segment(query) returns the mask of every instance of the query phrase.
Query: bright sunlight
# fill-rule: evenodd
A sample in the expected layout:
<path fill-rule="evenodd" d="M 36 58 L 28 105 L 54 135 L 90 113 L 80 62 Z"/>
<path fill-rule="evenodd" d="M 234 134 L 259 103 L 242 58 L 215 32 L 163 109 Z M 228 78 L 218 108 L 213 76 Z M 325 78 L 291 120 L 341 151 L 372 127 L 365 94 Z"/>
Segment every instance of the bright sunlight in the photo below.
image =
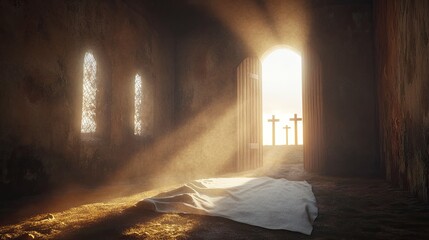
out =
<path fill-rule="evenodd" d="M 294 121 L 290 120 L 296 112 L 298 118 L 302 118 L 302 81 L 301 56 L 295 52 L 285 48 L 275 50 L 266 56 L 262 62 L 262 81 L 263 103 L 263 145 L 272 145 L 272 130 L 273 124 L 269 121 L 273 114 L 278 121 L 275 122 L 275 145 L 286 145 L 286 125 L 289 127 L 288 132 L 288 144 L 291 145 L 295 144 L 295 132 Z M 298 121 L 298 144 L 303 144 L 303 126 L 302 121 Z"/>

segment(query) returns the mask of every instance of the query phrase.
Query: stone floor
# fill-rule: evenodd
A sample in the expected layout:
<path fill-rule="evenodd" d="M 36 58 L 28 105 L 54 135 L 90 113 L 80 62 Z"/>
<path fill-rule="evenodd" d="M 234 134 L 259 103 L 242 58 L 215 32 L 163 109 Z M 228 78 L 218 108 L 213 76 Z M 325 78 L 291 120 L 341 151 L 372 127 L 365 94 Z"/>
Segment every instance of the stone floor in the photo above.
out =
<path fill-rule="evenodd" d="M 305 173 L 299 161 L 287 161 L 280 163 L 268 163 L 265 169 L 254 172 L 248 172 L 243 175 L 268 175 L 274 177 L 283 177 L 294 180 L 306 180 L 311 183 L 318 202 L 319 215 L 314 224 L 314 229 L 311 236 L 285 231 L 274 231 L 235 222 L 223 218 L 177 214 L 160 214 L 133 206 L 139 200 L 167 189 L 157 189 L 150 191 L 138 192 L 132 191 L 120 193 L 121 197 L 102 193 L 111 192 L 113 188 L 105 188 L 94 195 L 92 201 L 85 201 L 78 198 L 66 205 L 59 205 L 50 209 L 50 211 L 33 208 L 33 214 L 28 210 L 23 214 L 17 215 L 15 211 L 9 211 L 10 216 L 19 216 L 19 218 L 3 219 L 0 229 L 0 239 L 186 239 L 429 239 L 429 205 L 419 201 L 406 192 L 390 186 L 387 182 L 381 179 L 366 179 L 323 177 Z M 29 198 L 28 203 L 40 204 L 44 201 L 33 201 Z"/>

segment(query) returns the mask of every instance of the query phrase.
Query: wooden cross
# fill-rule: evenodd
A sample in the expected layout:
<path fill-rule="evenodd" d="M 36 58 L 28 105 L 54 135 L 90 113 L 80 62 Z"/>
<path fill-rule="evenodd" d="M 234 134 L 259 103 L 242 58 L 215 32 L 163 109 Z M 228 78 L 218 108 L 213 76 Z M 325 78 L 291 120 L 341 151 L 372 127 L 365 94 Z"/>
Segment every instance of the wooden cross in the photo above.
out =
<path fill-rule="evenodd" d="M 279 120 L 280 119 L 275 119 L 275 115 L 272 115 L 272 118 L 268 120 L 268 122 L 272 122 L 272 144 L 274 147 L 275 143 L 275 122 L 278 122 Z"/>
<path fill-rule="evenodd" d="M 290 145 L 288 143 L 288 131 L 290 128 L 287 124 L 284 128 L 283 126 L 283 129 L 286 129 L 286 145 Z"/>
<path fill-rule="evenodd" d="M 302 121 L 302 118 L 297 118 L 297 114 L 295 112 L 294 117 L 295 118 L 290 118 L 290 121 L 294 121 L 295 135 L 295 145 L 298 145 L 298 128 L 297 123 L 298 121 Z"/>

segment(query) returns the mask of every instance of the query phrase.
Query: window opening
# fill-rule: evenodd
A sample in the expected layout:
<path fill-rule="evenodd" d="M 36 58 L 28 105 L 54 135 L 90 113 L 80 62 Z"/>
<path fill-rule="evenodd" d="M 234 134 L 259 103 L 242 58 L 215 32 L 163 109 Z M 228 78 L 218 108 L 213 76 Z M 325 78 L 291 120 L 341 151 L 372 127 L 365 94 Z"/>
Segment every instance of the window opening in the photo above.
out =
<path fill-rule="evenodd" d="M 136 74 L 134 83 L 135 89 L 135 95 L 134 102 L 135 107 L 134 118 L 134 134 L 139 136 L 142 135 L 142 96 L 143 98 L 142 89 L 142 80 L 140 75 Z"/>
<path fill-rule="evenodd" d="M 93 55 L 89 52 L 87 52 L 84 57 L 83 72 L 83 95 L 82 110 L 81 129 L 81 133 L 94 133 L 96 130 L 96 123 L 95 119 L 96 113 L 96 95 L 97 91 L 96 74 L 97 67 L 96 61 Z"/>

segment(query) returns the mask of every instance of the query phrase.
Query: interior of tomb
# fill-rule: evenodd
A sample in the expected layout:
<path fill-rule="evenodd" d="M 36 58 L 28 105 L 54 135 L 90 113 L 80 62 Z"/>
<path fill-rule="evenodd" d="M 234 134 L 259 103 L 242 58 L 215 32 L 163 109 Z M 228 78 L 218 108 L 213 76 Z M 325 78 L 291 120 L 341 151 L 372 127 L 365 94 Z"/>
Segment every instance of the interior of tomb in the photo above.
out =
<path fill-rule="evenodd" d="M 216 238 L 230 236 L 237 238 L 306 238 L 299 234 L 255 228 L 223 219 L 175 214 L 162 215 L 134 208 L 135 202 L 186 181 L 221 176 L 267 176 L 309 181 L 313 186 L 320 213 L 314 224 L 314 237 L 350 238 L 354 236 L 378 238 L 423 238 L 429 234 L 425 227 L 429 222 L 429 116 L 429 1 L 351 0 L 160 0 L 54 1 L 0 0 L 0 167 L 0 239 L 25 238 L 56 239 L 117 238 L 141 239 L 148 238 Z M 262 146 L 262 135 L 252 135 L 256 126 L 266 119 L 258 115 L 258 87 L 264 80 L 257 66 L 267 53 L 280 45 L 300 54 L 302 66 L 302 110 L 303 144 L 281 150 Z M 245 88 L 240 84 L 238 68 L 246 59 L 254 59 L 256 65 L 248 69 L 243 81 L 257 80 L 251 89 L 256 100 L 247 118 L 240 115 L 240 95 Z M 254 159 L 257 163 L 240 163 L 241 159 Z M 90 218 L 85 209 L 95 216 Z"/>

